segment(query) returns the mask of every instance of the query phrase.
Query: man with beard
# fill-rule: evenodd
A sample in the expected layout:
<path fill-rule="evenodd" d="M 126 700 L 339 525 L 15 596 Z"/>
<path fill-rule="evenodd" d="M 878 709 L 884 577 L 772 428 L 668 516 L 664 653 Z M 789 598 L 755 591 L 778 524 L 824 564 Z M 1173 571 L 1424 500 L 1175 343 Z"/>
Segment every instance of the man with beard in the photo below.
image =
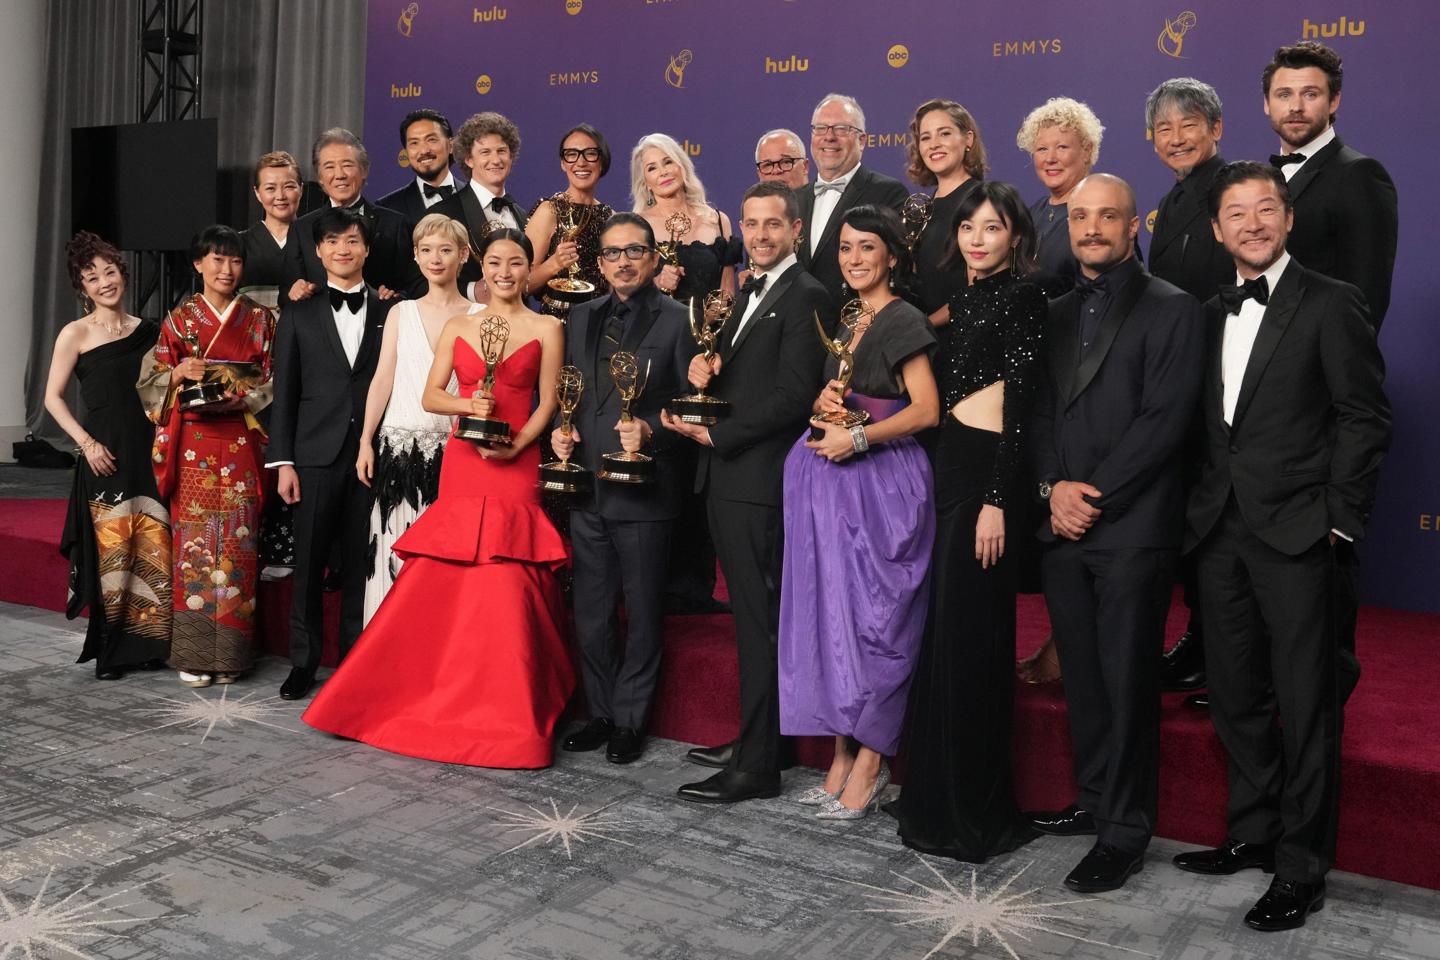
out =
<path fill-rule="evenodd" d="M 400 138 L 409 168 L 415 175 L 414 181 L 381 198 L 377 205 L 402 213 L 411 228 L 435 205 L 454 194 L 457 186 L 450 168 L 451 160 L 450 142 L 452 134 L 451 124 L 443 114 L 431 109 L 423 108 L 407 114 L 400 124 Z"/>
<path fill-rule="evenodd" d="M 1333 860 L 1338 816 L 1342 715 L 1333 596 L 1337 547 L 1362 536 L 1373 504 L 1378 470 L 1390 438 L 1390 411 L 1382 388 L 1383 364 L 1359 289 L 1309 270 L 1285 250 L 1292 216 L 1287 186 L 1280 172 L 1264 164 L 1240 161 L 1220 169 L 1211 188 L 1209 205 L 1215 235 L 1232 255 L 1240 283 L 1210 302 L 1210 357 L 1204 385 L 1205 464 L 1189 501 L 1186 546 L 1198 560 L 1213 722 L 1229 756 L 1228 840 L 1218 849 L 1180 854 L 1174 862 L 1186 871 L 1215 875 L 1257 867 L 1276 876 L 1244 921 L 1261 931 L 1293 930 L 1324 903 L 1326 874 Z"/>
<path fill-rule="evenodd" d="M 1079 271 L 1075 288 L 1051 303 L 1045 335 L 1048 357 L 1036 401 L 1031 442 L 1041 498 L 1048 501 L 1050 516 L 1042 528 L 1044 590 L 1065 682 L 1078 797 L 1066 810 L 1029 815 L 1037 830 L 1056 835 L 1096 834 L 1096 844 L 1064 881 L 1068 888 L 1087 893 L 1118 889 L 1141 867 L 1158 809 L 1160 656 L 1184 514 L 1181 450 L 1194 413 L 1203 365 L 1203 313 L 1195 298 L 1144 271 L 1133 251 L 1139 224 L 1133 191 L 1121 178 L 1094 173 L 1078 183 L 1068 202 L 1069 235 Z"/>

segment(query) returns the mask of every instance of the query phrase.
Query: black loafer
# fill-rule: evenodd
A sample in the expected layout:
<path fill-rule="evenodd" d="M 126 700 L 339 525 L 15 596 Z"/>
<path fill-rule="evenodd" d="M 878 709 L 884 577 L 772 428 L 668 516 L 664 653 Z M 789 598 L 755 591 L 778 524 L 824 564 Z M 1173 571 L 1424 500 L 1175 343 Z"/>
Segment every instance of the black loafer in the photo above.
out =
<path fill-rule="evenodd" d="M 1204 654 L 1202 642 L 1189 632 L 1185 632 L 1179 639 L 1162 657 L 1160 676 L 1161 690 L 1167 692 L 1185 692 L 1203 688 L 1206 684 Z"/>
<path fill-rule="evenodd" d="M 592 718 L 581 729 L 566 737 L 562 743 L 562 749 L 568 752 L 590 752 L 608 744 L 615 729 L 613 722 L 607 718 Z"/>
<path fill-rule="evenodd" d="M 698 747 L 687 750 L 686 759 L 691 762 L 702 766 L 720 769 L 728 767 L 732 759 L 734 748 L 734 741 L 713 747 Z"/>
<path fill-rule="evenodd" d="M 1259 868 L 1266 873 L 1273 873 L 1275 869 L 1275 848 L 1273 844 L 1254 844 L 1228 839 L 1220 848 L 1182 853 L 1175 856 L 1172 861 L 1179 869 L 1194 873 L 1210 875 L 1232 875 L 1244 869 Z"/>
<path fill-rule="evenodd" d="M 778 797 L 780 793 L 780 777 L 778 773 L 748 773 L 726 769 L 701 782 L 687 784 L 679 788 L 678 795 L 684 800 L 700 803 L 731 803 L 754 799 L 765 799 Z"/>
<path fill-rule="evenodd" d="M 1073 804 L 1061 810 L 1053 812 L 1027 812 L 1023 815 L 1040 832 L 1051 835 L 1062 836 L 1095 835 L 1097 831 L 1093 815 Z"/>
<path fill-rule="evenodd" d="M 1065 886 L 1078 892 L 1087 893 L 1105 892 L 1121 889 L 1129 877 L 1141 870 L 1144 854 L 1123 851 L 1105 844 L 1097 844 L 1064 879 Z"/>
<path fill-rule="evenodd" d="M 282 683 L 279 693 L 280 698 L 289 701 L 302 699 L 307 696 L 314 684 L 314 673 L 302 668 L 292 668 L 286 680 Z"/>
<path fill-rule="evenodd" d="M 117 667 L 108 667 L 102 668 L 97 664 L 95 671 L 95 679 L 102 681 L 113 681 L 121 679 L 124 675 L 124 671 Z"/>
<path fill-rule="evenodd" d="M 609 739 L 606 754 L 606 758 L 609 762 L 617 764 L 628 764 L 640 758 L 644 749 L 644 736 L 635 729 L 627 727 L 616 727 Z"/>
<path fill-rule="evenodd" d="M 1324 882 L 1304 883 L 1275 877 L 1269 889 L 1246 915 L 1244 923 L 1253 929 L 1264 932 L 1273 932 L 1294 929 L 1304 926 L 1309 913 L 1320 911 L 1324 905 L 1326 890 Z"/>

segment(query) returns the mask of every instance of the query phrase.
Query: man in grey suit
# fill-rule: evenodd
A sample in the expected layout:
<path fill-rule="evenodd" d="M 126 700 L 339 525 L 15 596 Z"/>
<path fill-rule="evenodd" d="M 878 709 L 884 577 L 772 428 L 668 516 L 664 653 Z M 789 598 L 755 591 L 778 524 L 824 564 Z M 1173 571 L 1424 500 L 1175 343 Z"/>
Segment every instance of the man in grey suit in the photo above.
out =
<path fill-rule="evenodd" d="M 581 369 L 586 383 L 568 437 L 557 426 L 550 439 L 557 454 L 595 472 L 605 452 L 644 452 L 655 459 L 656 483 L 628 484 L 596 478 L 592 495 L 572 501 L 570 515 L 574 576 L 573 589 L 582 673 L 591 719 L 561 744 L 566 751 L 591 751 L 605 744 L 610 762 L 627 763 L 639 758 L 661 660 L 665 586 L 672 524 L 680 509 L 679 477 L 670 458 L 670 449 L 684 440 L 660 427 L 660 411 L 672 398 L 688 390 L 686 373 L 695 348 L 684 307 L 658 291 L 652 280 L 659 267 L 653 230 L 644 218 L 628 212 L 613 216 L 602 231 L 600 268 L 612 292 L 574 308 L 569 316 L 564 362 Z M 621 398 L 608 371 L 611 357 L 621 351 L 632 353 L 647 376 L 643 391 L 631 406 L 632 421 L 621 421 Z M 618 648 L 616 607 L 623 594 L 628 630 L 622 654 Z"/>

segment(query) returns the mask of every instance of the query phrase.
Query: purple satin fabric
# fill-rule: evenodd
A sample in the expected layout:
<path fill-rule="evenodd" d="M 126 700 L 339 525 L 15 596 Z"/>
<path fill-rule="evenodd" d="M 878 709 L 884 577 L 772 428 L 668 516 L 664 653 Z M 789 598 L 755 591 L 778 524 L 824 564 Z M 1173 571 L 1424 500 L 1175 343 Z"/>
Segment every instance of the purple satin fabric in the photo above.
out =
<path fill-rule="evenodd" d="M 866 454 L 835 465 L 803 445 L 807 432 L 790 451 L 784 467 L 784 546 L 778 655 L 781 729 L 785 735 L 849 735 L 882 754 L 893 755 L 898 748 L 913 665 L 917 657 L 928 608 L 927 582 L 935 529 L 931 468 L 924 452 L 912 437 L 877 445 Z"/>

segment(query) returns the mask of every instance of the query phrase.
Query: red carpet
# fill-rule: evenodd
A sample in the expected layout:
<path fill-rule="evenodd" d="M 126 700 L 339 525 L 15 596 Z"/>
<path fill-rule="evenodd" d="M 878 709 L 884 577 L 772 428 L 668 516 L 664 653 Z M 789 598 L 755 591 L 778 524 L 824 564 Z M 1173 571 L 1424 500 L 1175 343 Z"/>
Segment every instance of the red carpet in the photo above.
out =
<path fill-rule="evenodd" d="M 1337 867 L 1346 870 L 1440 890 L 1440 700 L 1440 616 L 1367 608 L 1361 614 L 1358 650 L 1364 673 L 1346 711 L 1342 809 Z M 733 636 L 729 617 L 672 617 L 667 624 L 666 662 L 651 732 L 685 742 L 718 743 L 732 738 L 737 730 L 738 694 Z M 1216 843 L 1224 836 L 1225 761 L 1206 715 L 1183 708 L 1181 695 L 1166 695 L 1163 712 L 1160 835 L 1189 842 Z M 66 504 L 55 500 L 0 500 L 0 601 L 63 610 L 67 567 L 56 551 Z M 1073 797 L 1063 690 L 1055 684 L 1044 687 L 1019 686 L 1014 741 L 1016 775 L 1023 804 L 1034 807 L 1061 806 Z M 269 652 L 285 656 L 290 585 L 284 581 L 262 584 L 260 599 L 264 645 Z M 1028 654 L 1048 631 L 1048 620 L 1038 597 L 1021 597 L 1019 652 Z M 830 745 L 822 739 L 799 743 L 800 759 L 812 765 L 828 764 Z M 327 663 L 335 660 L 335 602 L 328 602 Z M 1177 637 L 1183 626 L 1184 609 L 1176 604 L 1168 635 Z"/>

